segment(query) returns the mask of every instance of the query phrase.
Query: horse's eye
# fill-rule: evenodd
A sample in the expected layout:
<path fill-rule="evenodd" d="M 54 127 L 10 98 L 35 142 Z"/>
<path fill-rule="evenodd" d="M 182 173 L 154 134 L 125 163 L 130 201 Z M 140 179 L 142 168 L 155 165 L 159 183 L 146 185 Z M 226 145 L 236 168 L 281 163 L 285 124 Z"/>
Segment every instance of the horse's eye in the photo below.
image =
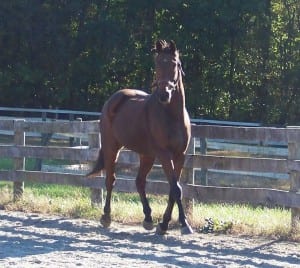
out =
<path fill-rule="evenodd" d="M 177 65 L 178 69 L 179 69 L 183 76 L 185 76 L 185 74 L 182 68 L 181 62 L 178 62 Z"/>

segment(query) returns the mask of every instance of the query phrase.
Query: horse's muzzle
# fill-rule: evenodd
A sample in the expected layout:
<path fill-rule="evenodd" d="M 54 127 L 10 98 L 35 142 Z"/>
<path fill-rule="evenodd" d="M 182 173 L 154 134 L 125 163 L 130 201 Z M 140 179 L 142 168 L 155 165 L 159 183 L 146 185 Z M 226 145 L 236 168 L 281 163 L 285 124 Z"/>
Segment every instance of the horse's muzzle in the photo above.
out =
<path fill-rule="evenodd" d="M 160 90 L 159 95 L 159 102 L 163 104 L 169 104 L 171 102 L 172 94 L 173 89 L 165 88 L 164 90 Z"/>

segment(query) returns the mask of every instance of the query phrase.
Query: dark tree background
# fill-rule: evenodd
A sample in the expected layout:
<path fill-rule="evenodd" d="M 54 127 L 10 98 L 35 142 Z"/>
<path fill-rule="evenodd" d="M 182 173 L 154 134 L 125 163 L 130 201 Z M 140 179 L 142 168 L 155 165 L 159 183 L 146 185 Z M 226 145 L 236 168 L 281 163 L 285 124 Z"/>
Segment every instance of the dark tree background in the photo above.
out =
<path fill-rule="evenodd" d="M 275 124 L 300 124 L 300 0 L 164 0 L 126 0 L 2 0 L 0 4 L 0 106 L 73 109 L 93 111 L 99 111 L 109 95 L 120 88 L 128 87 L 149 90 L 153 77 L 153 62 L 151 48 L 157 38 L 174 39 L 180 51 L 186 75 L 185 80 L 188 109 L 192 117 L 197 117 L 260 122 Z"/>

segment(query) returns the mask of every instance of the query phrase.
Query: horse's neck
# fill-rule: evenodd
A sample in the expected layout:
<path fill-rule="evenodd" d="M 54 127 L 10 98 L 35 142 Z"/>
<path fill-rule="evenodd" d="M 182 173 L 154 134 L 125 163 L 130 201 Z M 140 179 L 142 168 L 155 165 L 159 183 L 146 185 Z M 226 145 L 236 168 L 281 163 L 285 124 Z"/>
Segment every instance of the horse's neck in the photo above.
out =
<path fill-rule="evenodd" d="M 182 83 L 179 83 L 179 87 L 178 89 L 172 98 L 169 108 L 169 111 L 172 116 L 178 119 L 184 118 L 185 108 L 185 97 L 184 88 Z"/>

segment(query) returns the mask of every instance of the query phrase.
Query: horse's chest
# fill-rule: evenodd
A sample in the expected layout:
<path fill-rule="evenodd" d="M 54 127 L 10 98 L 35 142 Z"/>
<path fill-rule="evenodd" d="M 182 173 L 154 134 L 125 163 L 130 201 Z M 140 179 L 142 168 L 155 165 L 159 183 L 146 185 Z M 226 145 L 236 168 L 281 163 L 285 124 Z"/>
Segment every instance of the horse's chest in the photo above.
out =
<path fill-rule="evenodd" d="M 162 149 L 168 149 L 175 153 L 183 152 L 186 148 L 188 143 L 190 133 L 189 124 L 188 114 L 184 110 L 184 114 L 175 114 L 165 108 L 166 107 L 157 106 L 156 109 L 152 109 L 148 116 L 151 136 L 154 139 L 157 146 Z"/>
<path fill-rule="evenodd" d="M 157 129 L 155 134 L 157 139 L 157 143 L 159 143 L 161 147 L 165 147 L 173 151 L 184 151 L 187 145 L 188 139 L 187 129 L 185 128 L 183 124 L 173 123 L 168 122 L 165 124 Z"/>
<path fill-rule="evenodd" d="M 167 143 L 170 145 L 168 146 L 175 149 L 179 149 L 185 146 L 187 142 L 187 138 L 186 129 L 181 126 L 175 125 L 170 127 L 166 134 L 167 134 Z"/>

